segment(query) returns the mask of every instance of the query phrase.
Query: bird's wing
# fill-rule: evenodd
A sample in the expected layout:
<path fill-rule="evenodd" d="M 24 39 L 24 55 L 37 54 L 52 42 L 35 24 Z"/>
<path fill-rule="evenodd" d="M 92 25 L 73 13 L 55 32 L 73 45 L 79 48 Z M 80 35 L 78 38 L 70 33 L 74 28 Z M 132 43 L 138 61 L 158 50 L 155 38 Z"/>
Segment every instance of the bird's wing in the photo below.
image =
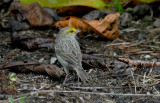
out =
<path fill-rule="evenodd" d="M 80 48 L 78 42 L 75 40 L 70 40 L 66 39 L 68 40 L 62 40 L 60 41 L 61 43 L 56 44 L 55 48 L 56 54 L 57 55 L 58 55 L 64 60 L 68 62 L 69 64 L 74 65 L 78 63 L 78 64 L 81 63 L 82 59 L 82 56 Z"/>

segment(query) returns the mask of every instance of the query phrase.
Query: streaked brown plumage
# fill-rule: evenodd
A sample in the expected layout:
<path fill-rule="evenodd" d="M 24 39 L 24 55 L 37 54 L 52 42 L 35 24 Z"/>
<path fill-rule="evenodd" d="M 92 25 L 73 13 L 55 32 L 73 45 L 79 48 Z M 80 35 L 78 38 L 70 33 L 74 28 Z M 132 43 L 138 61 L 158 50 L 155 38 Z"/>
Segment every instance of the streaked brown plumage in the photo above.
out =
<path fill-rule="evenodd" d="M 84 69 L 83 69 L 82 65 L 81 61 L 82 63 L 82 56 L 80 48 L 78 43 L 76 39 L 75 38 L 76 33 L 79 31 L 72 27 L 66 27 L 62 29 L 61 29 L 56 38 L 55 43 L 55 51 L 57 58 L 63 67 L 66 74 L 66 77 L 64 81 L 64 83 L 66 79 L 69 74 L 69 70 L 75 70 L 77 74 L 81 79 L 82 80 L 87 80 L 88 78 L 88 76 Z"/>

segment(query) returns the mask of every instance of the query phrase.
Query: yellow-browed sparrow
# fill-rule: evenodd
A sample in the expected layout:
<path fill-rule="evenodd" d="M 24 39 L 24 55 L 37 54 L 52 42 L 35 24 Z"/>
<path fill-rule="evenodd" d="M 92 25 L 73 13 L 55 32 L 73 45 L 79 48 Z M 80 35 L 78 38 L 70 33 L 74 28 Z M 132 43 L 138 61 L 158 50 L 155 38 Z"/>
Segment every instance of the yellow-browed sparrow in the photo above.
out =
<path fill-rule="evenodd" d="M 81 31 L 72 27 L 64 27 L 66 28 L 62 28 L 56 37 L 55 44 L 55 50 L 56 56 L 58 60 L 61 64 L 63 67 L 66 74 L 65 80 L 64 80 L 63 84 L 65 83 L 66 79 L 67 78 L 69 74 L 69 70 L 75 70 L 78 76 L 79 79 L 79 76 L 82 81 L 85 80 L 89 79 L 88 78 L 88 76 L 84 69 L 83 69 L 82 65 L 81 61 L 82 63 L 82 56 L 81 52 L 80 47 L 76 39 L 75 40 L 75 35 L 79 32 Z"/>

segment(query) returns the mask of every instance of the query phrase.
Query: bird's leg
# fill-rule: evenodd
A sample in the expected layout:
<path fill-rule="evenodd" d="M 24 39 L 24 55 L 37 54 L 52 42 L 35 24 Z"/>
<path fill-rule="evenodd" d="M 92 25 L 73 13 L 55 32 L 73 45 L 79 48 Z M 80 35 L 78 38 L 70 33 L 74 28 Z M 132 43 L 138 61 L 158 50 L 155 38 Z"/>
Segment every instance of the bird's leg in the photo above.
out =
<path fill-rule="evenodd" d="M 79 86 L 79 75 L 78 77 L 78 88 Z"/>
<path fill-rule="evenodd" d="M 64 85 L 69 75 L 67 73 L 63 82 L 63 86 Z"/>
<path fill-rule="evenodd" d="M 69 69 L 68 68 L 64 68 L 64 70 L 66 74 L 65 78 L 63 82 L 63 86 L 64 85 L 69 75 Z"/>

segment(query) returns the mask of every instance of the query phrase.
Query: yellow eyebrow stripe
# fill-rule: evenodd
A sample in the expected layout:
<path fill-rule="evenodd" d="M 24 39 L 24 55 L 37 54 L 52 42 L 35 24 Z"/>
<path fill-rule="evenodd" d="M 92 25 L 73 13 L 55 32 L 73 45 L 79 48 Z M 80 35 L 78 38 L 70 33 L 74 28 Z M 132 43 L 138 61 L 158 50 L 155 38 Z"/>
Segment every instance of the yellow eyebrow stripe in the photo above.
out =
<path fill-rule="evenodd" d="M 72 30 L 75 31 L 77 30 L 75 28 L 71 28 L 67 30 L 70 31 Z"/>

